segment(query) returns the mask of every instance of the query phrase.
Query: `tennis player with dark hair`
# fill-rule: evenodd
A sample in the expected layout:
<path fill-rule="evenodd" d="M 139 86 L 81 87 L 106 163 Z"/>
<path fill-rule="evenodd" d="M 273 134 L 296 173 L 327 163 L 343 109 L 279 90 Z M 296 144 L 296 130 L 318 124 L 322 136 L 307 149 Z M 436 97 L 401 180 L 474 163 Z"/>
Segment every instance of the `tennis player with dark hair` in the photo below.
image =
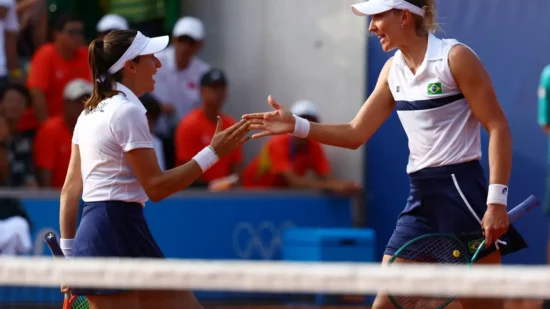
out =
<path fill-rule="evenodd" d="M 60 218 L 61 232 L 61 246 L 66 256 L 87 257 L 164 258 L 163 254 L 150 233 L 142 210 L 147 199 L 158 201 L 184 189 L 223 156 L 231 152 L 246 140 L 249 124 L 243 120 L 221 132 L 221 120 L 210 144 L 202 150 L 188 163 L 165 172 L 161 171 L 155 153 L 144 107 L 138 98 L 145 92 L 151 92 L 154 88 L 153 76 L 161 65 L 154 54 L 164 49 L 168 44 L 168 36 L 149 38 L 134 30 L 117 30 L 109 33 L 101 40 L 95 39 L 89 46 L 89 64 L 92 71 L 94 83 L 92 96 L 85 103 L 85 109 L 79 118 L 74 131 L 71 158 L 65 183 L 62 190 Z M 96 289 L 75 289 L 73 293 L 86 296 L 92 308 L 187 308 L 201 308 L 191 292 L 171 291 L 127 291 Z M 77 230 L 78 205 L 81 194 L 84 202 L 82 218 Z"/>
<path fill-rule="evenodd" d="M 470 48 L 453 39 L 440 39 L 435 36 L 435 0 L 371 0 L 351 6 L 353 13 L 359 16 L 372 16 L 369 31 L 377 36 L 384 51 L 397 50 L 384 66 L 375 89 L 352 121 L 346 124 L 313 123 L 292 114 L 269 96 L 268 100 L 274 111 L 242 116 L 252 122 L 252 129 L 262 131 L 252 137 L 257 138 L 270 135 L 290 133 L 329 145 L 357 149 L 369 139 L 395 109 L 407 134 L 410 153 L 407 171 L 410 177 L 410 193 L 405 209 L 399 216 L 395 230 L 386 247 L 383 262 L 387 263 L 393 254 L 408 241 L 427 233 L 464 233 L 484 229 L 488 250 L 483 251 L 479 263 L 501 264 L 501 255 L 517 251 L 525 246 L 523 239 L 509 223 L 507 204 L 508 183 L 512 160 L 512 143 L 508 123 L 495 94 L 489 75 L 478 57 Z M 489 147 L 490 185 L 486 186 L 486 181 L 480 161 L 481 156 L 480 125 L 486 129 L 490 137 Z M 463 308 L 503 308 L 502 300 L 462 300 Z M 378 295 L 373 308 L 393 308 L 386 296 Z"/>

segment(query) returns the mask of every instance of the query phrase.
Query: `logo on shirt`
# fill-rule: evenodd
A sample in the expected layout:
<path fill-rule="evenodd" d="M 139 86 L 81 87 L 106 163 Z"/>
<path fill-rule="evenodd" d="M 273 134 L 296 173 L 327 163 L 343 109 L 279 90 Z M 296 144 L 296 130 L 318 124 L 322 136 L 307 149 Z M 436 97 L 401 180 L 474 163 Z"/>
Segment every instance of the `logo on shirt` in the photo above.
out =
<path fill-rule="evenodd" d="M 400 86 L 396 86 L 396 92 L 400 92 Z"/>
<path fill-rule="evenodd" d="M 427 88 L 428 92 L 428 95 L 434 95 L 443 94 L 442 84 L 440 83 L 430 83 Z"/>

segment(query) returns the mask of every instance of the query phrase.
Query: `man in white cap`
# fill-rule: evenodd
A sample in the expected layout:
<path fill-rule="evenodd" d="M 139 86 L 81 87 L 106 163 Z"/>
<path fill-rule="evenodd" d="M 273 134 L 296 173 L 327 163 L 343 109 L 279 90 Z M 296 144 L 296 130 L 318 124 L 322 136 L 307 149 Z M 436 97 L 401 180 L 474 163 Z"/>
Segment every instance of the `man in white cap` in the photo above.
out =
<path fill-rule="evenodd" d="M 82 79 L 75 79 L 68 83 L 63 92 L 64 106 L 63 115 L 55 116 L 48 118 L 39 129 L 35 138 L 33 150 L 35 166 L 37 170 L 38 180 L 40 186 L 60 189 L 63 185 L 70 160 L 72 136 L 78 117 L 82 113 L 84 106 L 84 101 L 88 96 L 92 94 L 93 86 L 89 81 Z"/>
<path fill-rule="evenodd" d="M 159 118 L 154 131 L 164 140 L 166 159 L 167 169 L 174 165 L 173 135 L 175 128 L 181 119 L 191 110 L 200 105 L 200 79 L 210 69 L 210 65 L 197 57 L 197 53 L 203 45 L 205 36 L 205 31 L 203 23 L 195 17 L 183 17 L 178 20 L 173 29 L 172 36 L 172 45 L 156 55 L 162 66 L 154 77 L 156 82 L 153 94 L 161 104 L 162 114 Z"/>
<path fill-rule="evenodd" d="M 107 34 L 111 31 L 116 30 L 125 30 L 129 29 L 128 23 L 126 19 L 121 16 L 114 14 L 107 14 L 102 17 L 99 21 L 96 27 L 97 35 L 98 38 L 101 39 Z"/>
<path fill-rule="evenodd" d="M 330 166 L 321 144 L 307 139 L 288 135 L 273 136 L 264 146 L 259 155 L 248 165 L 243 174 L 243 187 L 254 188 L 296 188 L 326 190 L 345 195 L 358 193 L 361 189 L 359 185 L 351 181 L 335 179 L 332 175 Z M 291 109 L 292 113 L 313 122 L 318 122 L 320 118 L 319 112 L 315 104 L 308 100 L 300 100 L 293 105 Z M 308 174 L 315 174 L 309 178 Z"/>

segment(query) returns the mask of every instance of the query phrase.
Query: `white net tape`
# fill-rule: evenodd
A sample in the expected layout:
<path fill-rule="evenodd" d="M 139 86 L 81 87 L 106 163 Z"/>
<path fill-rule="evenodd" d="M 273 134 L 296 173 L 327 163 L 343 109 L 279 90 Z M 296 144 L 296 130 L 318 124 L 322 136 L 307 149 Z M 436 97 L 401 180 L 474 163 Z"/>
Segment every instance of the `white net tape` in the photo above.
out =
<path fill-rule="evenodd" d="M 9 286 L 59 286 L 63 283 L 73 287 L 90 287 L 136 289 L 182 289 L 216 291 L 232 291 L 287 293 L 311 293 L 372 295 L 379 291 L 386 291 L 398 295 L 438 296 L 451 295 L 476 297 L 529 298 L 547 298 L 550 294 L 550 268 L 542 266 L 474 266 L 468 269 L 464 266 L 454 266 L 405 264 L 382 267 L 378 264 L 338 263 L 298 263 L 276 262 L 226 261 L 115 259 L 81 259 L 67 260 L 48 258 L 0 258 L 0 285 Z"/>

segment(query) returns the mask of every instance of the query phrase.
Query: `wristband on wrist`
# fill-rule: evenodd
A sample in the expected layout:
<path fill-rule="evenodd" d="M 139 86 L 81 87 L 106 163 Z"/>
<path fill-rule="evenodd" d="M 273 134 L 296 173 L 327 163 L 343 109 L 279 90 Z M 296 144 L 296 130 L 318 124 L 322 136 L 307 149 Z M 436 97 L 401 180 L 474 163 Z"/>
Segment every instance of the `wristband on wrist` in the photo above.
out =
<path fill-rule="evenodd" d="M 508 187 L 504 185 L 500 184 L 490 184 L 489 187 L 488 191 L 487 204 L 498 204 L 502 205 L 507 206 Z"/>
<path fill-rule="evenodd" d="M 194 159 L 200 167 L 203 173 L 215 164 L 219 159 L 218 155 L 215 151 L 211 146 L 207 146 L 198 153 L 193 157 L 193 161 Z"/>
<path fill-rule="evenodd" d="M 303 138 L 307 138 L 309 134 L 310 128 L 310 122 L 307 120 L 298 116 L 294 115 L 293 115 L 295 119 L 295 128 L 293 133 L 291 134 L 297 137 Z"/>
<path fill-rule="evenodd" d="M 60 247 L 66 259 L 67 258 L 72 258 L 72 255 L 74 243 L 74 239 L 65 239 L 61 238 L 60 241 Z"/>

